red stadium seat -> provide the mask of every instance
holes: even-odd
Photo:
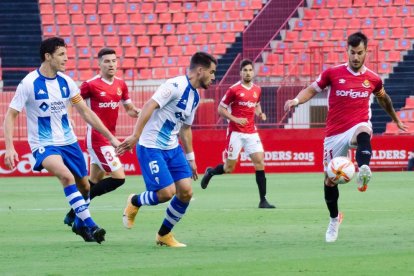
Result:
[[[57,29],[59,36],[68,36],[72,35],[72,27],[68,25],[59,25]]]
[[[145,68],[141,69],[140,69],[137,77],[140,79],[151,79],[152,77],[152,69],[148,69]]]
[[[163,65],[163,58],[161,57],[154,57],[150,59],[150,67],[154,68],[157,67],[162,67]]]
[[[401,55],[399,51],[388,51],[388,56],[386,60],[386,61],[391,62],[399,62],[401,59]]]
[[[366,1],[367,0],[353,0],[353,6],[355,7],[362,8],[360,7],[365,7]]]
[[[390,74],[392,71],[392,69],[389,63],[383,62],[381,62],[378,67],[378,73],[381,74]]]
[[[236,34],[233,32],[227,32],[222,35],[222,42],[227,43],[234,43],[236,39]]]
[[[213,54],[216,55],[222,55],[226,53],[227,49],[227,48],[226,44],[216,44],[215,46],[214,44]]]
[[[401,50],[406,51],[411,49],[412,48],[411,43],[409,40],[405,39],[398,39],[397,42],[397,48],[396,46],[395,50]]]
[[[109,14],[111,13],[111,9],[110,4],[100,4],[96,7],[98,7],[98,14]]]
[[[396,39],[400,39],[405,38],[405,28],[394,28],[392,29],[391,30],[392,34],[391,34],[390,38]]]
[[[297,41],[299,38],[299,32],[293,31],[286,31],[285,40],[285,41],[292,42]]]
[[[168,54],[168,47],[162,46],[160,46],[155,48],[155,55],[153,56],[160,57],[168,56],[169,52]]]
[[[169,4],[169,8],[170,12],[174,13],[181,12],[182,8],[181,2],[170,2]]]
[[[229,42],[223,40],[222,35],[223,34],[218,33],[214,33],[209,35],[209,40],[208,38],[209,43],[213,44],[217,44],[223,42]],[[233,35],[232,36],[229,41],[235,42],[234,41],[235,35],[234,33],[227,33],[229,34]]]
[[[138,56],[138,51],[137,47],[133,46],[128,47],[124,48],[124,57],[132,57],[137,58]]]
[[[161,32],[161,26],[158,24],[154,24],[156,25],[149,25],[147,29],[147,34],[150,35],[159,35]]]
[[[41,15],[42,24],[45,25],[51,25],[55,24],[55,20],[55,16],[51,14],[46,14],[42,16]],[[57,20],[60,15],[59,15],[57,16],[56,17]],[[63,15],[66,16],[68,15]]]
[[[151,41],[151,46],[164,46],[164,36],[162,35],[158,35],[156,36],[152,36]]]
[[[151,47],[143,47],[141,48],[140,49],[140,57],[152,57],[153,55],[153,48]]]
[[[377,18],[375,21],[375,25],[374,23],[375,28],[379,29],[382,28],[387,28],[389,25],[388,19],[386,18]]]
[[[131,25],[132,29],[132,31],[131,29],[133,35],[140,36],[146,35],[146,29],[147,31],[146,25],[142,24],[143,25]]]
[[[112,5],[112,13],[115,14],[121,14],[125,15],[126,14],[126,10],[125,3],[117,3]]]
[[[70,19],[71,24],[85,24],[85,16],[82,14],[75,14],[71,15],[71,21]],[[70,22],[66,23],[69,24],[69,23]]]
[[[137,37],[137,45],[138,47],[149,46],[150,44],[150,37],[148,36],[141,36]]]
[[[84,69],[86,70],[78,70],[78,80],[83,81],[89,80],[90,79],[94,77],[95,73],[95,72],[89,69]]]
[[[156,79],[165,79],[167,74],[167,69],[165,68],[154,68],[153,71],[153,78]]]
[[[168,35],[170,36],[166,36],[165,43],[166,46],[173,46],[178,45],[178,37],[174,35]]]
[[[321,9],[326,7],[326,3],[330,1],[324,0],[316,0],[318,1],[313,1],[312,8],[315,9]]]
[[[405,105],[403,108],[404,109],[414,109],[414,96],[410,96],[406,98]]]
[[[135,14],[130,14],[129,17],[129,23],[132,24],[139,24],[143,23],[143,19],[141,14],[139,13],[133,13]]]
[[[306,41],[313,40],[313,31],[308,31],[304,30],[306,31],[301,31],[300,34],[300,41]]]
[[[175,34],[175,24],[164,24],[162,30],[162,34],[166,35]]]
[[[173,44],[175,45],[170,47],[169,48],[169,55],[172,56],[178,56],[182,55],[183,51],[183,47],[181,46],[175,46],[177,44]]]
[[[398,28],[402,27],[402,18],[400,17],[394,16],[396,17],[391,17],[389,23],[388,27],[393,28]]]
[[[136,67],[135,62],[135,58],[123,58],[121,62],[120,63],[121,66],[120,67],[124,69],[129,69],[134,68]]]
[[[89,25],[88,28],[88,35],[95,36],[101,36],[102,34],[102,32],[101,25]]]
[[[391,51],[395,49],[395,41],[393,40],[383,40],[380,45],[381,45],[380,49],[384,51]]]
[[[75,43],[77,47],[88,47],[90,44],[89,37],[85,36],[78,36],[80,37],[75,37]]]
[[[136,63],[137,68],[148,68],[149,66],[149,58],[147,58],[139,57]]]
[[[167,13],[168,11],[168,7],[169,7],[168,3],[163,2],[159,2],[155,4],[155,13],[161,13],[159,14]]]
[[[94,47],[104,47],[105,44],[104,37],[100,36],[92,36],[91,39],[91,46]]]
[[[186,22],[186,18],[185,13],[179,12],[178,13],[174,13],[173,16],[172,23],[184,23]]]
[[[89,58],[85,59],[78,59],[77,62],[77,68],[78,70],[89,69],[91,68],[91,62]]]
[[[119,25],[118,28],[118,35],[123,35],[127,36],[131,34],[131,25]]]
[[[336,19],[334,24],[330,28],[337,29],[343,30],[347,28],[349,21],[350,20],[342,19]]]
[[[122,44],[121,42],[122,47],[132,47],[136,45],[135,41],[135,37],[130,35],[126,36],[124,36],[121,38]]]
[[[321,28],[321,24],[322,20],[315,19],[313,20],[307,21],[307,29],[312,31],[317,30],[319,30]]]
[[[345,9],[341,8],[334,8],[336,9],[332,9],[332,11],[331,18],[334,19],[339,19],[344,17],[344,15]]]
[[[330,18],[331,16],[331,14],[330,9],[319,9],[318,11],[317,9],[316,18],[319,19],[323,19]]]
[[[68,10],[69,14],[81,14],[82,12],[82,5],[78,4],[70,4]]]
[[[140,11],[142,12],[140,13],[153,13],[154,11],[154,7],[153,3],[144,3],[146,2],[142,3]]]
[[[120,40],[118,36],[106,36],[106,46],[113,47],[119,46],[120,44]]]
[[[54,10],[52,3],[51,5],[49,0],[48,3],[40,3],[39,6],[40,13],[41,15],[48,14],[53,14],[53,10]]]
[[[167,24],[171,22],[171,14],[167,13],[161,13],[163,14],[159,14],[158,21],[158,23],[163,24]]]
[[[156,24],[158,19],[157,14],[153,13],[147,13],[149,14],[145,14],[144,19],[144,23],[152,24]]]

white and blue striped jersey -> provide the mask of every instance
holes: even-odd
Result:
[[[48,78],[42,75],[38,69],[31,72],[21,81],[11,102],[9,107],[21,112],[25,106],[27,116],[28,142],[31,148],[32,152],[39,148],[51,145],[58,146],[68,145],[78,141],[68,120],[67,107],[70,103],[70,99],[81,92],[75,82],[68,76],[62,73],[58,72],[56,78]]]
[[[154,111],[144,128],[139,140],[139,144],[148,148],[158,148],[163,150],[167,150],[175,148],[178,146],[178,136],[180,128],[183,124],[192,125],[197,107],[199,103],[200,97],[198,91],[191,86],[187,76],[179,76],[168,80],[158,88],[152,97],[152,99],[158,103],[160,107]]]

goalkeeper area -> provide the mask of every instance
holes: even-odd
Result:
[[[340,209],[344,214],[344,220],[340,228],[338,240],[334,243],[325,243],[325,233],[329,220],[323,194],[322,173],[267,174],[268,201],[276,204],[277,209],[257,209],[259,200],[254,174],[246,175],[237,174],[215,177],[205,191],[200,188],[200,180],[193,183],[194,197],[185,216],[174,229],[177,239],[187,244],[188,248],[168,248],[155,246],[155,236],[164,218],[166,203],[151,207],[145,206],[140,209],[134,227],[130,231],[122,226],[122,214],[128,194],[145,191],[142,177],[128,177],[125,185],[113,192],[94,199],[90,207],[94,220],[108,232],[104,244],[86,243],[67,226],[63,224],[63,219],[69,207],[55,177],[17,178],[1,178],[0,187],[0,275],[221,275],[414,275],[413,261],[414,257],[414,218],[414,189],[412,172],[375,172],[366,193],[358,193],[355,179],[340,187]]]

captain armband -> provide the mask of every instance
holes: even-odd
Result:
[[[81,95],[79,94],[75,95],[75,96],[71,98],[71,102],[73,106],[74,105],[82,101],[83,99]]]
[[[383,98],[386,94],[385,89],[384,88],[380,88],[382,89],[374,95],[378,98]]]

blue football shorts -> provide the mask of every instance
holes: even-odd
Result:
[[[170,150],[163,150],[155,148],[147,148],[138,144],[137,143],[136,152],[146,187],[148,191],[157,191],[166,187],[182,179],[189,178],[192,176],[192,172],[188,162],[185,157],[183,150],[180,146]]]
[[[40,171],[44,168],[42,164],[45,158],[51,155],[60,155],[62,158],[64,163],[73,174],[78,177],[81,178],[88,175],[87,166],[81,149],[77,141],[74,143],[69,145],[61,146],[48,146],[39,148],[32,153],[36,161],[33,167],[33,170]]]

